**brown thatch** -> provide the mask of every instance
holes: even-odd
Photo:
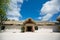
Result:
[[[37,24],[30,18],[23,23],[24,25],[27,24]]]

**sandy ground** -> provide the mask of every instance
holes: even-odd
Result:
[[[21,33],[21,32],[17,30],[13,31],[11,30],[7,30],[7,31],[0,33],[0,40],[60,40],[60,33],[48,32],[40,32],[42,31],[38,32],[40,31],[33,32],[29,32]],[[46,30],[45,29],[45,31],[46,31]]]

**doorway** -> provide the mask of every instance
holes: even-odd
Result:
[[[28,32],[32,32],[32,26],[27,26],[27,30]]]

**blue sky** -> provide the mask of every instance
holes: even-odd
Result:
[[[37,21],[56,21],[56,19],[57,17],[60,16],[60,4],[59,3],[60,3],[60,1],[59,0],[18,0],[19,1],[15,0],[15,2],[17,1],[17,5],[14,5],[14,7],[12,9],[14,8],[15,10],[13,10],[14,12],[11,13],[15,13],[15,14],[12,15],[15,15],[14,18],[10,18],[10,19],[15,19],[16,20],[16,19],[19,19],[19,20],[26,20],[27,18],[32,18],[33,20],[37,20]],[[8,15],[10,15],[11,16],[12,14],[9,14],[10,12],[8,12]],[[17,6],[19,10],[16,10],[17,8],[15,6]],[[15,11],[17,11],[16,13]],[[15,3],[16,4],[16,3]],[[14,7],[15,7],[15,8]],[[19,12],[19,13],[18,13]],[[16,14],[16,15],[15,14]],[[17,14],[18,14],[18,15]],[[16,15],[17,15],[17,16]],[[18,17],[19,16],[19,17]],[[9,17],[8,17],[9,18]]]
[[[46,1],[50,1],[48,0],[43,0],[45,1],[41,0],[28,0],[28,2],[24,1],[23,5],[22,3],[21,12],[22,17],[23,16],[22,20],[29,18],[31,18],[35,20],[40,20],[38,18],[40,15],[40,10],[42,7],[42,3],[43,5]]]

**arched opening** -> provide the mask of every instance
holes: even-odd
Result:
[[[31,19],[27,19],[29,20],[26,20],[23,24],[24,29],[23,32],[34,32],[36,28],[36,23]],[[22,29],[23,29],[23,28],[22,27]]]
[[[28,32],[32,32],[32,26],[27,26],[26,32],[27,31]]]

